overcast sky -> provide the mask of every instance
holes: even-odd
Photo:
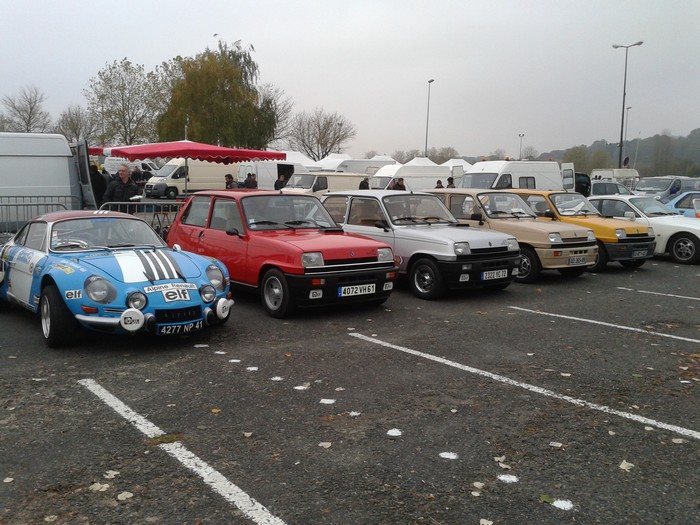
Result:
[[[318,107],[341,114],[355,125],[358,134],[344,151],[359,159],[370,149],[382,154],[425,147],[429,79],[435,79],[430,88],[428,147],[453,146],[461,155],[480,156],[498,149],[517,156],[521,132],[524,144],[542,152],[605,140],[617,144],[620,135],[625,49],[612,49],[613,44],[628,45],[643,39],[643,46],[630,48],[627,80],[628,140],[667,132],[684,136],[700,125],[700,0],[513,0],[461,0],[449,1],[379,0],[307,1],[229,0],[148,0],[76,1],[0,0],[0,96],[16,95],[23,86],[37,86],[46,96],[45,108],[55,119],[69,104],[85,105],[83,90],[105,65],[126,58],[151,70],[178,55],[189,57],[216,46],[219,38],[253,45],[262,83],[273,83],[295,102],[295,111],[311,111]]]

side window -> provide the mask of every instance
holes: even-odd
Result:
[[[519,180],[519,188],[526,189],[535,189],[535,178],[533,177],[520,177]]]
[[[549,206],[547,202],[544,198],[537,196],[524,196],[527,203],[534,212],[539,216],[543,216],[546,212],[551,211]]]
[[[16,244],[24,246],[26,242],[27,235],[29,230],[29,225],[25,225],[16,236],[15,238],[15,242]]]
[[[376,222],[383,219],[383,215],[380,208],[379,202],[375,199],[360,199],[356,198],[351,201],[348,219],[348,224],[374,227]]]
[[[203,227],[206,225],[207,219],[209,214],[210,200],[208,197],[202,197],[200,198],[194,197],[191,202],[182,219],[182,223],[189,225]]]
[[[696,194],[688,194],[677,202],[675,207],[680,208],[689,209],[693,208],[693,199],[700,198],[700,196]]]
[[[327,177],[323,176],[318,176],[315,183],[313,187],[313,191],[319,191],[328,189],[328,186]]]
[[[332,217],[337,223],[341,224],[345,222],[345,217],[347,206],[347,197],[331,197],[324,200],[323,204]]]
[[[237,202],[230,199],[217,199],[214,203],[210,225],[211,229],[225,231],[234,228],[243,233],[243,223],[240,214]]]
[[[42,222],[37,222],[29,225],[28,232],[24,244],[28,248],[40,251],[44,251],[46,238],[47,224]]]
[[[508,188],[512,188],[512,179],[511,174],[503,174],[498,180],[496,184],[495,188],[500,189]]]
[[[475,204],[473,198],[470,196],[456,196],[455,194],[451,202],[450,211],[454,216],[455,218],[462,219],[469,219],[475,208]],[[459,197],[455,199],[454,197]]]

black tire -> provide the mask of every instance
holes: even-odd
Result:
[[[65,304],[60,293],[55,285],[47,285],[42,290],[40,301],[39,310],[43,336],[48,347],[55,348],[66,346],[75,336],[74,332],[77,330],[77,322]]]
[[[638,268],[642,266],[643,266],[646,261],[646,259],[636,259],[632,260],[623,260],[619,261],[622,266],[626,268]]]
[[[559,273],[563,276],[569,278],[573,278],[581,276],[586,271],[587,267],[572,267],[568,268],[562,268],[558,269]]]
[[[588,271],[593,272],[598,272],[603,270],[606,268],[608,261],[608,257],[605,248],[601,242],[598,242],[598,254],[596,259],[596,263],[592,266],[588,268]]]
[[[168,188],[166,191],[165,195],[166,199],[171,200],[175,200],[178,194],[178,190],[175,188]]]
[[[681,264],[697,264],[700,260],[700,243],[697,237],[689,233],[684,233],[675,234],[668,242],[668,251],[672,260],[676,263]]]
[[[291,304],[291,296],[288,284],[282,272],[276,269],[270,269],[263,277],[260,288],[261,299],[264,307],[269,315],[275,318],[283,318],[292,313],[295,307]]]
[[[443,279],[435,262],[428,258],[421,258],[414,262],[409,269],[409,286],[414,295],[422,299],[431,300],[441,297],[444,293],[444,286]]]
[[[541,264],[535,250],[527,246],[521,246],[521,259],[518,274],[515,278],[516,282],[523,283],[531,283],[535,281],[539,278],[542,268]]]

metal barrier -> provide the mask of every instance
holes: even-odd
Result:
[[[0,196],[0,244],[5,242],[20,229],[23,225],[34,217],[48,213],[72,209],[76,206],[79,208],[79,201],[74,198],[66,196],[59,197],[59,196]]]
[[[145,220],[156,231],[163,236],[177,215],[184,203],[171,201],[167,202],[108,202],[103,204],[99,210],[117,211],[131,214]]]

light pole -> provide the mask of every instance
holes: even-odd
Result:
[[[522,158],[522,145],[523,137],[525,136],[524,133],[519,133],[518,135],[520,139],[519,156],[519,160],[523,159]]]
[[[613,44],[613,49],[621,48],[625,48],[625,65],[623,87],[622,112],[621,121],[619,156],[618,168],[622,168],[623,141],[624,135],[625,108],[627,68],[628,58],[628,51],[630,47],[639,46],[643,45],[643,40],[630,45],[623,45]]]
[[[626,118],[625,127],[624,138],[625,144],[627,141],[627,133],[629,125],[629,110],[633,107],[629,106],[627,107],[626,108]]]
[[[428,155],[428,133],[429,117],[430,97],[430,93],[431,85],[434,81],[434,79],[430,79],[428,82],[428,87],[427,110],[426,122],[425,145],[425,150],[424,155],[427,159]]]

